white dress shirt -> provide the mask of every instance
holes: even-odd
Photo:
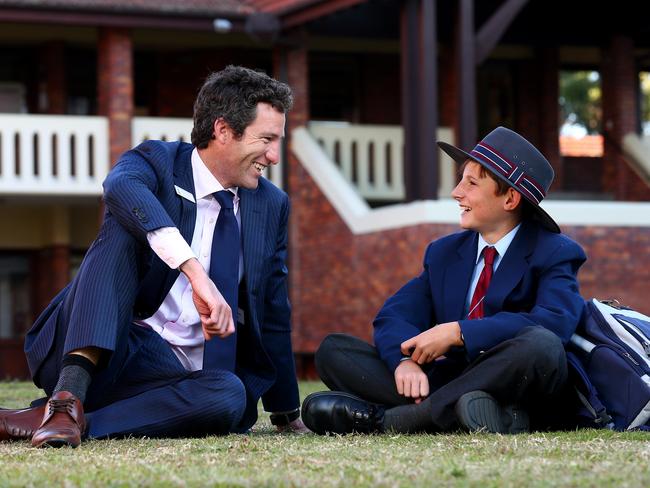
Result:
[[[197,209],[195,225],[190,247],[183,238],[176,227],[164,227],[148,233],[147,238],[152,249],[170,268],[175,269],[188,259],[196,257],[205,270],[209,272],[213,234],[221,207],[212,194],[225,189],[204,164],[195,148],[191,155],[192,172],[195,188],[195,197]],[[167,341],[175,354],[187,370],[194,371],[202,369],[203,361],[204,339],[199,315],[192,299],[192,289],[186,276],[181,272],[158,309],[150,318],[136,321],[138,325],[151,328]],[[234,212],[241,230],[238,191],[234,189],[228,189],[234,193]],[[240,248],[239,281],[243,273],[243,256]]]
[[[494,244],[490,244],[485,241],[483,237],[479,234],[478,238],[476,259],[475,263],[475,267],[466,298],[465,307],[465,317],[467,316],[473,295],[479,280],[480,276],[485,264],[482,252],[485,247],[494,247],[497,252],[493,264],[493,273],[495,273],[502,259],[517,233],[521,225],[519,224]]]

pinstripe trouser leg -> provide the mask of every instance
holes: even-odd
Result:
[[[130,325],[126,360],[119,369],[94,381],[89,390],[85,405],[89,427],[87,434],[90,438],[120,437],[129,435],[156,437],[172,437],[227,433],[235,430],[245,410],[246,402],[244,386],[237,376],[225,370],[204,370],[189,372],[185,370],[167,343],[154,331],[135,325]]]
[[[85,415],[88,425],[87,438],[102,438],[131,436],[164,437],[189,437],[213,434],[225,434],[234,431],[243,414],[245,406],[245,394],[243,384],[234,374],[224,370],[205,370],[190,373],[184,378],[168,385],[158,387],[108,405]]]

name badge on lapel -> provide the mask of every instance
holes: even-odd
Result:
[[[174,185],[175,190],[177,194],[181,197],[186,199],[196,204],[196,201],[194,195],[188,191],[176,185]]]

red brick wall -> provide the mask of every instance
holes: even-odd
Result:
[[[347,332],[370,341],[373,318],[386,299],[408,280],[420,272],[424,249],[431,240],[458,230],[456,225],[428,224],[357,236],[353,235],[293,155],[290,160],[290,176],[293,189],[292,196],[291,298],[293,307],[293,331],[294,348],[297,353],[312,353],[326,335],[333,332]],[[647,277],[650,266],[650,228],[566,227],[562,230],[583,246],[589,257],[578,276],[584,297],[615,298],[641,311],[650,313],[647,297]]]

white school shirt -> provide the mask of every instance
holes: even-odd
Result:
[[[496,249],[497,254],[493,263],[493,273],[495,273],[502,259],[517,233],[522,223],[520,223],[493,245],[487,243],[481,235],[478,236],[477,251],[474,270],[466,298],[464,318],[469,314],[469,309],[473,295],[482,271],[485,265],[482,253],[484,248],[492,246]]]

